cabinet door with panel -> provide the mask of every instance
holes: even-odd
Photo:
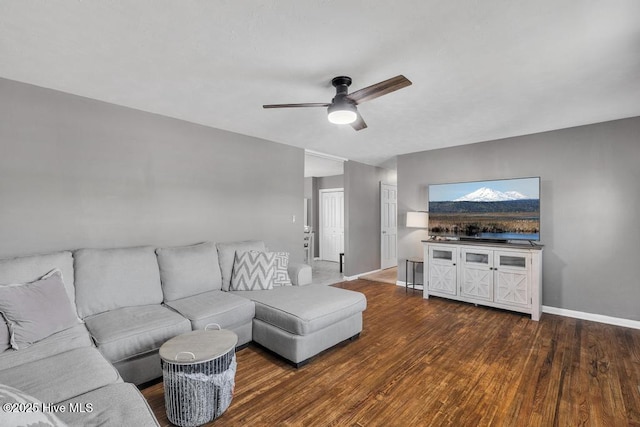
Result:
[[[529,253],[508,252],[494,251],[495,287],[495,302],[526,307],[531,307],[530,281],[531,257]]]
[[[493,267],[493,262],[494,251],[480,248],[462,248],[460,252],[460,276],[460,295],[471,298],[489,301],[493,301],[494,276]]]
[[[444,246],[429,246],[428,261],[429,266],[428,273],[428,290],[452,295],[457,295],[457,248]]]

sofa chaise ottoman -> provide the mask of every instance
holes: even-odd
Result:
[[[304,365],[311,357],[345,340],[357,338],[362,330],[362,313],[366,308],[366,299],[362,293],[321,285],[307,285],[275,288],[271,290],[236,291],[232,293],[251,299],[255,304],[255,317],[253,321],[253,340],[268,349],[287,359],[297,367]]]

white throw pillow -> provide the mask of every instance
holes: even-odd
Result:
[[[275,256],[274,270],[273,281],[273,287],[288,286],[293,286],[288,273],[289,252],[274,252]]]
[[[230,290],[235,291],[241,291],[264,290],[273,289],[273,276],[275,272],[274,266],[275,254],[271,253],[250,251],[237,253],[236,251],[231,282]]]
[[[0,425],[5,427],[28,426],[53,427],[65,427],[66,425],[51,413],[43,410],[43,406],[41,402],[19,390],[6,385],[0,384],[0,405],[2,405],[2,409],[0,409]]]

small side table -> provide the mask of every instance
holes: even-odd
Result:
[[[179,335],[165,342],[160,348],[159,352],[163,374],[166,413],[169,421],[178,426],[198,426],[209,422],[219,417],[230,405],[233,395],[236,367],[235,349],[238,339],[234,332],[226,330],[210,330],[204,329]]]
[[[420,264],[424,266],[424,260],[417,258],[410,258],[406,259],[405,268],[405,293],[407,293],[408,288],[410,284],[412,285],[413,290],[416,290],[415,285],[424,286],[422,283],[415,283],[416,265]],[[411,283],[408,281],[409,277],[409,266],[411,263],[412,275],[412,281]],[[423,269],[423,275],[424,273],[424,267]]]

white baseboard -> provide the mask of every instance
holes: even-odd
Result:
[[[633,320],[602,315],[565,309],[548,306],[542,306],[542,312],[545,313],[586,320],[602,323],[631,328],[636,329],[640,329],[640,321]],[[397,286],[405,287],[405,281],[396,281]],[[422,286],[415,288],[418,289],[422,289]]]
[[[363,276],[375,273],[382,271],[382,269],[378,269],[352,276],[343,276],[343,279],[346,281],[350,281],[358,279],[362,276]]]
[[[636,329],[640,329],[640,321],[633,320],[602,315],[571,310],[548,306],[542,306],[542,312],[545,313],[586,320],[602,323],[625,327]]]

